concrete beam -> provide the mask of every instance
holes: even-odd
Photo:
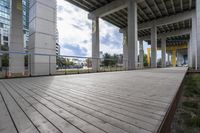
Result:
[[[158,26],[165,25],[174,23],[190,19],[192,19],[192,17],[195,12],[195,10],[191,10],[193,11],[182,12],[184,13],[179,13],[175,15],[170,16],[162,18],[147,22],[143,23],[138,25],[138,30],[142,30],[151,28],[154,23],[157,27]]]
[[[126,8],[128,4],[128,0],[116,0],[112,2],[100,8],[99,8],[96,10],[88,14],[88,18],[91,19],[99,18],[110,14],[119,10]]]
[[[175,31],[164,33],[162,33],[158,34],[157,38],[160,39],[163,37],[169,37],[183,35],[190,34],[191,33],[191,29],[184,29],[182,30]],[[141,40],[146,40],[144,41],[151,40],[151,36],[149,35],[150,36],[145,36],[138,38]]]
[[[103,17],[112,13],[128,7],[128,4],[129,0],[116,0],[104,6],[99,8],[88,14],[88,18],[91,19],[99,18]],[[135,1],[138,3],[142,2],[143,1],[145,0],[132,0]]]
[[[195,10],[191,10],[191,11],[184,12],[182,13],[178,13],[178,14],[166,17],[165,17],[151,21],[146,22],[144,23],[138,24],[138,31],[146,29],[150,29],[154,23],[157,26],[161,26],[163,25],[170,24],[186,20],[191,19],[195,12]],[[120,29],[120,31],[123,30],[128,29],[126,28],[122,28],[124,29]]]

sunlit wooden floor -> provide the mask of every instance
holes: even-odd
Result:
[[[155,133],[158,129],[181,83],[186,72],[187,68],[167,68],[165,69],[157,69],[141,70],[121,72],[102,73],[74,75],[63,76],[47,77],[24,78],[18,79],[8,79],[0,80],[0,133],[62,133],[60,132],[67,133]]]

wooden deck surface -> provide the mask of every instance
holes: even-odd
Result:
[[[0,80],[0,133],[81,133],[156,133],[168,109],[170,104],[180,85],[186,72],[186,68],[169,68],[165,69],[154,69],[120,72],[104,73],[88,74],[46,77],[25,78],[17,79],[8,79]]]

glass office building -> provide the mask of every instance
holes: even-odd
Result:
[[[0,43],[1,45],[5,45],[9,46],[9,39],[10,33],[9,35],[10,29],[11,11],[11,2],[12,4],[11,0],[0,0]],[[24,30],[23,28],[24,34],[24,47],[27,48],[28,39],[29,33],[28,28],[29,30],[29,0],[22,0],[23,14],[23,18]]]
[[[8,45],[9,43],[9,38],[10,22],[10,0],[1,0],[0,3],[0,44],[3,45]]]

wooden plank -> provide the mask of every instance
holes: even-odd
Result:
[[[39,133],[39,131],[37,129],[26,115],[17,104],[11,96],[3,86],[1,86],[1,90],[0,88],[1,93],[4,98],[5,102],[6,103],[14,122],[16,126],[18,131],[21,133]]]
[[[116,118],[125,122],[130,123],[128,124],[133,124],[141,128],[143,128],[150,131],[153,131],[154,127],[154,125],[161,123],[161,121],[157,121],[150,118],[147,118],[140,115],[134,114],[132,112],[132,115],[129,114],[129,116],[125,115],[128,112],[118,110],[118,112],[115,111],[118,109],[113,109],[111,108],[107,109],[108,107],[107,105],[107,108],[100,107],[95,105],[96,104],[92,104],[82,101],[84,100],[78,100],[78,98],[74,98],[72,97],[68,98],[67,95],[62,95],[58,93],[55,91],[52,92],[52,91],[48,89],[48,91],[46,90],[44,91],[38,87],[33,88],[35,89],[39,89],[44,93],[52,96],[56,96],[56,97],[65,99],[67,101],[71,101],[73,103],[90,108],[101,113],[103,113],[108,115],[114,118]]]
[[[8,84],[5,84],[5,86],[13,97],[15,98],[18,103],[27,115],[32,121],[39,131],[43,133],[58,133],[62,132],[69,133],[82,133],[80,130],[73,126],[72,125],[56,115],[43,106],[40,106],[40,104],[36,102],[32,103],[28,103],[24,97],[19,96],[21,95],[20,93],[16,93]],[[24,96],[28,97],[25,95],[24,95]]]
[[[102,95],[100,96],[107,97],[105,96],[109,97],[109,99],[117,100],[118,101],[122,100],[123,103],[131,103],[137,106],[142,104],[136,104],[139,103],[145,104],[145,107],[151,107],[151,104],[155,109],[157,105],[159,107],[166,107],[166,105],[170,105],[162,102],[150,100],[142,98],[135,97],[131,97],[125,96],[126,97],[121,96],[121,93],[117,93],[116,90],[114,93],[109,91],[110,90],[103,90],[101,89],[106,87],[105,86],[101,88],[102,87],[97,86],[93,86],[91,87],[86,84],[85,86],[85,82],[87,81],[82,81],[80,82],[84,82],[84,86],[79,84],[67,81],[60,82],[60,80],[56,80],[56,83],[55,81],[50,85],[52,86],[57,85],[57,87],[65,88],[66,89],[70,89],[70,91],[74,91],[76,90],[82,92],[88,93],[95,94],[99,96]],[[36,79],[36,82],[39,83],[41,83],[40,82],[44,84],[46,79]],[[115,87],[108,85],[109,88],[115,88]],[[99,82],[98,84],[104,84],[100,82]],[[46,85],[50,86],[49,85],[48,82]],[[44,83],[42,82],[43,80],[44,82]],[[115,84],[117,83],[112,83]],[[131,95],[133,94],[128,94]],[[33,80],[34,82],[34,79]],[[85,87],[86,86],[88,87]],[[99,91],[100,90],[102,91]],[[114,98],[116,99],[113,99]]]
[[[17,133],[17,129],[16,129],[12,120],[7,109],[2,96],[1,91],[0,93],[0,132],[3,133]],[[2,85],[0,81],[0,87],[1,85],[0,89],[2,89]]]
[[[22,86],[18,88],[23,89],[22,90],[17,90],[17,91],[22,94],[25,95],[29,94],[29,97],[27,97],[29,101],[34,103],[37,100],[35,99],[40,99],[40,102],[45,105],[47,106],[56,112],[60,115],[67,120],[72,122],[75,125],[84,131],[88,133],[103,133],[104,131],[108,133],[128,133],[118,128],[113,126],[103,121],[89,115],[80,111],[78,111],[75,109],[72,111],[67,110],[62,108],[64,106],[57,106],[51,102],[47,100],[44,99],[46,98],[42,98],[48,96],[42,93],[43,97],[41,97],[28,90],[25,90]],[[84,120],[87,118],[89,120]],[[69,108],[67,105],[66,108]],[[23,90],[25,91],[24,92],[22,91]],[[26,91],[27,94],[25,94]],[[88,122],[85,122],[86,121]],[[92,126],[93,125],[95,126]]]
[[[111,132],[113,130],[111,130],[113,126],[119,127],[118,129],[119,131],[119,128],[124,129],[119,132],[119,133],[123,131],[124,130],[131,133],[133,132],[134,133],[150,133],[150,131],[145,130],[141,128],[139,128],[133,125],[125,123],[121,121],[114,118],[110,117],[106,114],[103,114],[95,111],[89,108],[83,106],[77,105],[74,106],[73,103],[71,104],[64,103],[62,100],[59,100],[55,98],[51,97],[44,93],[39,92],[36,90],[30,89],[25,86],[23,87],[30,90],[23,90],[26,91],[31,91],[38,95],[42,97],[48,101],[55,104],[56,105],[63,108],[64,109],[80,117],[86,121],[89,121],[94,123],[92,124],[98,124],[95,126],[100,126],[100,128],[105,129]],[[93,121],[94,117],[103,121],[101,123],[97,123],[94,121]],[[104,127],[102,127],[102,124],[108,126],[107,129],[104,125]],[[36,98],[40,98],[35,96],[34,94],[30,94]],[[19,85],[22,86],[24,85]],[[16,83],[15,85],[17,85]],[[91,117],[92,115],[93,117]]]
[[[81,104],[85,106],[87,106],[91,108],[92,107],[98,110],[102,110],[104,109],[108,111],[112,111],[113,116],[115,115],[119,116],[120,115],[124,118],[130,119],[129,120],[129,122],[132,121],[131,118],[135,120],[140,120],[142,121],[137,123],[140,123],[148,128],[148,126],[144,124],[147,124],[145,123],[149,124],[148,123],[154,125],[155,125],[161,122],[161,121],[153,119],[150,118],[152,117],[145,117],[141,115],[139,115],[135,113],[131,113],[125,110],[124,110],[117,108],[116,108],[97,102],[86,100],[82,98],[82,99],[79,97],[75,97],[71,96],[66,93],[60,94],[61,93],[57,93],[57,90],[51,91],[51,89],[48,89],[48,92],[52,92],[52,93],[57,95],[58,96],[62,97],[68,100],[70,100],[77,103]],[[39,89],[39,85],[38,87],[34,87],[38,89]],[[47,90],[44,91],[47,92]]]
[[[160,119],[160,115],[164,115],[166,108],[166,106],[169,106],[168,104],[166,105],[166,104],[161,107],[155,106],[157,105],[161,105],[162,103],[151,104],[149,100],[149,102],[138,102],[136,101],[141,101],[145,99],[136,99],[133,101],[129,102],[125,99],[120,100],[120,97],[113,98],[113,96],[107,96],[106,98],[105,94],[98,94],[98,92],[91,93],[88,91],[76,90],[81,87],[76,87],[73,89],[67,89],[68,87],[64,85],[60,86],[61,85],[53,85],[57,83],[54,83],[50,85],[52,86],[42,84],[37,82],[33,82],[32,85],[35,86],[42,88],[44,87],[50,89],[56,90],[56,92],[60,92],[62,95],[65,91],[66,93],[64,94],[74,95],[78,95],[78,97],[86,97],[92,100],[92,101],[96,101],[96,100],[101,102],[108,103],[109,103],[115,106],[120,106],[121,109],[128,108],[132,110],[130,111],[133,111],[135,107],[135,110],[139,110],[139,112],[133,112],[136,113],[144,113],[141,115],[145,115],[146,112],[148,116],[149,115],[152,115],[157,118],[157,116],[158,114]],[[63,84],[65,83],[61,83],[59,84]],[[123,105],[121,106],[119,105]],[[30,82],[29,83],[30,85]],[[153,115],[154,114],[156,115]]]
[[[100,105],[107,106],[108,108],[112,107],[118,109],[116,110],[120,109],[120,112],[124,112],[125,114],[134,113],[136,116],[137,114],[140,115],[145,116],[149,118],[155,119],[156,120],[160,120],[161,116],[163,116],[165,112],[164,111],[165,107],[166,109],[166,105],[162,112],[158,110],[160,109],[155,108],[155,110],[149,111],[151,109],[144,109],[145,105],[142,105],[138,107],[136,106],[125,105],[122,103],[117,101],[117,99],[113,100],[111,100],[108,98],[99,98],[99,96],[91,95],[90,95],[87,93],[81,93],[80,91],[68,90],[65,89],[57,86],[53,86],[49,87],[46,85],[41,85],[37,83],[37,86],[36,83],[32,83],[34,84],[31,84],[31,88],[35,88],[32,86],[36,86],[38,88],[48,88],[48,90],[53,90],[57,92],[59,92],[59,94],[64,94],[65,96],[69,96],[67,95],[77,98],[75,99],[80,99],[87,100],[87,102],[91,102],[96,105]],[[156,113],[157,112],[159,113]]]
[[[52,122],[52,125],[56,125],[57,121],[53,119],[55,117],[49,117],[50,115],[57,116],[56,119],[62,119],[66,121],[85,132],[89,132],[92,133],[97,131],[101,132],[114,133],[130,132],[131,133],[147,133],[156,132],[177,90],[187,69],[177,68],[171,68],[169,69],[159,69],[143,70],[124,72],[103,73],[97,74],[91,74],[51,77],[28,78],[24,79],[15,79],[2,81],[8,86],[10,86],[8,94],[14,101],[20,109],[26,108],[21,105],[27,105],[21,100],[23,99],[33,107],[37,112],[41,113],[44,118],[48,117],[49,122]],[[22,111],[32,124],[34,122],[29,117],[28,112],[22,110]],[[56,127],[62,128],[62,123],[59,123]],[[144,78],[146,82],[143,82]]]

